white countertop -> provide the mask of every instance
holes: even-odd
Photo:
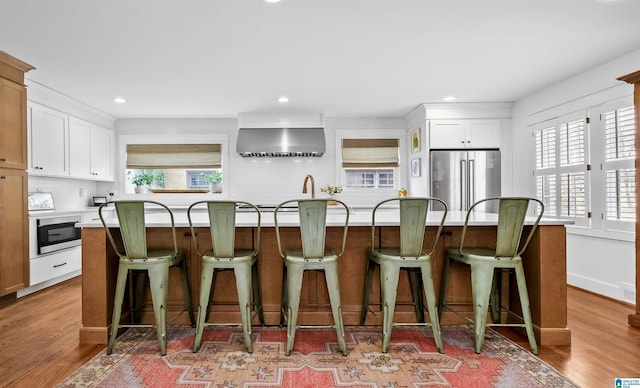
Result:
[[[70,209],[54,210],[32,210],[28,211],[28,216],[32,218],[49,218],[61,216],[76,215],[81,215],[87,213],[93,213],[98,211],[98,207],[87,207],[85,208]]]
[[[372,221],[371,216],[371,209],[358,208],[350,211],[349,226],[370,226]],[[376,225],[381,226],[397,226],[399,222],[399,214],[397,209],[379,209],[376,218]],[[479,226],[489,226],[497,224],[497,214],[489,213],[474,213],[470,221],[470,225]],[[327,226],[344,226],[345,211],[339,208],[334,209],[330,208],[327,215]],[[168,215],[159,213],[152,213],[146,215],[148,227],[165,227],[170,225]],[[444,225],[451,226],[463,226],[467,212],[456,211],[448,211]],[[256,215],[251,213],[238,212],[236,218],[236,227],[252,227],[256,225]],[[279,213],[279,225],[283,227],[290,226],[298,226],[298,212],[289,212]],[[185,209],[177,209],[173,211],[176,227],[190,227]],[[209,225],[206,211],[192,212],[192,220],[195,227],[205,227]],[[442,216],[442,211],[431,211],[428,213],[427,226],[437,226]],[[274,227],[274,212],[262,212],[261,223],[262,227]],[[544,225],[565,225],[573,223],[567,220],[543,218],[539,224]],[[81,227],[103,227],[99,219],[84,221],[77,225]],[[114,212],[109,212],[106,217],[107,226],[118,227]],[[528,217],[526,222],[531,223],[535,222],[535,217]]]

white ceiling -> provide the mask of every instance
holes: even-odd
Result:
[[[540,89],[640,48],[640,0],[283,0],[275,5],[259,0],[0,0],[0,49],[37,67],[26,77],[118,118],[185,117],[235,117],[240,112],[311,112],[334,116],[403,116],[419,103],[440,102],[446,95],[455,95],[460,102],[512,102]],[[281,94],[291,98],[286,106],[275,101]],[[120,106],[111,99],[122,95],[128,102]]]

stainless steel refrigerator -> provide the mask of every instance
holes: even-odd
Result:
[[[431,195],[441,199],[446,203],[449,211],[466,211],[477,201],[485,198],[501,196],[501,166],[500,151],[496,150],[435,150],[430,152],[430,173]],[[498,209],[488,208],[481,206],[475,210],[490,212],[496,212]],[[436,206],[433,210],[441,210]]]

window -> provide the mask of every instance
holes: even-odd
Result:
[[[212,181],[206,177],[212,176],[211,172],[216,171],[221,172],[217,169],[215,170],[187,170],[186,173],[187,185],[187,189],[198,190],[206,189],[210,189]]]
[[[346,187],[357,188],[394,188],[396,169],[399,164],[399,154],[398,139],[342,139],[342,165],[346,178]]]
[[[629,224],[634,223],[636,218],[635,195],[636,191],[634,162],[635,158],[635,122],[633,105],[616,109],[606,109],[602,115],[604,130],[604,152],[603,163],[604,185],[604,212],[603,216],[605,221],[614,221],[625,222]],[[608,223],[607,227],[615,227],[615,223]]]
[[[127,177],[129,182],[133,182],[134,176],[147,175],[146,182],[155,189],[176,190],[206,190],[210,189],[210,183],[206,178],[211,173],[216,171],[221,173],[221,144],[127,144],[126,149],[126,157]]]
[[[545,214],[549,216],[556,216],[574,219],[577,225],[588,225],[588,219],[590,215],[588,205],[588,172],[590,168],[587,157],[588,137],[587,127],[588,121],[584,112],[574,114],[561,117],[551,122],[546,122],[534,128],[536,169],[534,173],[536,177],[537,195],[545,205]]]
[[[349,169],[345,169],[346,179],[346,187],[369,188],[394,188],[394,170],[390,169],[384,170],[369,170]]]

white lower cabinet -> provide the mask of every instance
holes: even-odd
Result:
[[[46,255],[38,256],[30,260],[30,285],[32,286],[58,277],[76,271],[81,270],[82,264],[82,248],[80,246]]]

